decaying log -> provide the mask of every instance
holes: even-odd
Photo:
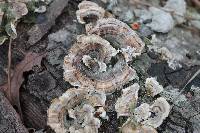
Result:
[[[42,129],[44,129],[46,126],[46,111],[43,110],[46,110],[47,106],[43,104],[42,104],[38,101],[36,101],[33,97],[32,98],[30,94],[23,92],[21,95],[21,102],[22,106],[23,120],[26,122],[24,123],[27,128],[33,128],[37,130]]]
[[[8,100],[3,93],[3,92],[0,91],[0,133],[28,133],[28,131],[22,123],[19,116],[15,110],[11,105]]]

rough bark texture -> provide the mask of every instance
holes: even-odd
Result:
[[[28,42],[31,46],[32,45],[39,41],[50,29],[54,24],[55,26],[55,21],[58,16],[62,13],[63,9],[67,6],[68,0],[54,0],[53,2],[47,10],[46,14],[47,20],[44,22],[40,24],[36,24],[36,25],[32,27],[28,33],[30,37],[29,38]]]
[[[21,121],[19,116],[15,110],[9,102],[3,93],[0,90],[0,133],[28,133],[28,131],[24,126]]]

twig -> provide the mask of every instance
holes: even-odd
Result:
[[[12,38],[10,37],[9,45],[8,54],[8,87],[7,96],[9,101],[11,102],[12,98],[11,100],[11,65],[12,59],[11,55],[12,55],[11,51],[12,45]]]
[[[187,86],[194,78],[200,74],[200,68],[189,80],[184,86],[179,93],[177,97],[173,99],[172,103],[173,103],[171,107],[172,109],[175,104],[175,102],[183,92]]]

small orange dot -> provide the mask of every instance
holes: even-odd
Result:
[[[137,30],[140,28],[140,24],[136,22],[131,24],[132,29]]]

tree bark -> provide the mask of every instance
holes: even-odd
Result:
[[[19,116],[15,110],[9,102],[7,98],[5,96],[1,90],[0,93],[0,133],[28,133],[28,131],[22,123],[22,121],[21,121]]]

